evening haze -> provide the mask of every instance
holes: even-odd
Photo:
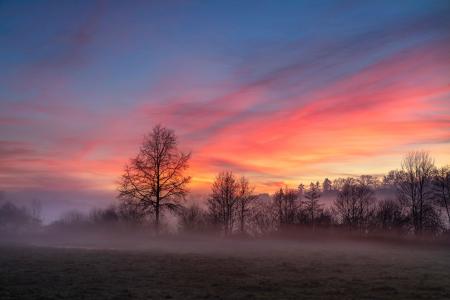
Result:
[[[136,155],[144,136],[158,123],[173,129],[178,137],[180,150],[193,152],[189,167],[191,197],[207,194],[216,174],[226,169],[250,178],[258,193],[272,193],[281,186],[297,187],[298,183],[365,174],[379,175],[400,167],[401,158],[409,151],[420,149],[429,151],[439,166],[450,162],[450,3],[446,1],[338,1],[284,1],[282,6],[276,1],[155,1],[137,1],[131,6],[125,1],[9,1],[0,3],[0,188],[10,198],[18,201],[35,197],[55,210],[52,217],[68,208],[90,207],[112,202],[117,195],[117,182],[130,158]]]

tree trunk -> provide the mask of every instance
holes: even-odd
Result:
[[[245,206],[244,208],[244,204],[242,201],[241,205],[240,220],[240,230],[241,234],[244,234],[244,212]]]
[[[156,235],[159,235],[160,231],[160,198],[158,194],[157,196],[155,208],[155,231]]]

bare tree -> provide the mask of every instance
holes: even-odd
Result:
[[[108,228],[115,225],[119,224],[120,216],[117,207],[113,205],[108,206],[110,207],[102,208],[98,208],[91,210],[88,217],[90,222],[93,225],[98,226],[105,226]]]
[[[34,219],[29,210],[25,207],[19,207],[10,202],[6,202],[0,206],[0,233],[3,231],[12,233],[16,233],[23,229],[33,229],[37,225]]]
[[[336,199],[334,202],[333,208],[336,214],[340,219],[341,223],[346,224],[351,230],[355,225],[357,221],[357,206],[356,199],[354,196],[355,182],[353,178],[347,178],[345,182],[341,186],[339,183],[339,191]],[[333,185],[337,188],[336,184]]]
[[[231,172],[220,172],[217,176],[212,186],[212,192],[208,201],[208,208],[213,222],[222,228],[226,236],[232,233],[234,223],[234,219],[238,198],[239,185],[233,173]]]
[[[396,185],[397,180],[398,176],[398,170],[392,170],[387,173],[389,174],[384,175],[382,179],[382,185],[385,187],[395,187]]]
[[[173,131],[157,124],[153,129],[151,133],[145,137],[143,143],[137,156],[125,167],[125,171],[121,179],[119,189],[119,199],[126,201],[133,200],[138,205],[141,210],[147,214],[154,214],[155,218],[155,229],[158,234],[160,223],[160,215],[165,210],[173,211],[180,208],[179,201],[184,198],[187,193],[187,185],[190,181],[190,177],[184,175],[185,170],[188,168],[188,161],[190,157],[190,153],[186,154],[178,150],[177,145],[177,139]]]
[[[305,209],[307,212],[309,216],[313,229],[314,231],[315,229],[315,221],[321,210],[321,206],[319,202],[319,199],[321,196],[319,184],[318,182],[315,184],[311,182],[309,188],[306,192],[304,196],[306,200],[304,200],[305,205]]]
[[[402,169],[396,174],[396,186],[399,194],[399,198],[404,205],[409,208],[415,234],[421,234],[424,228],[424,223],[431,223],[425,218],[434,218],[435,214],[432,211],[432,191],[431,186],[434,170],[435,169],[433,160],[427,152],[421,151],[416,151],[408,154],[403,160],[401,164]]]
[[[358,179],[361,184],[372,187],[372,188],[376,188],[380,185],[380,181],[378,177],[371,175],[361,175]]]
[[[301,204],[299,200],[298,192],[296,190],[285,187],[284,189],[282,188],[274,194],[273,199],[273,203],[277,211],[280,229],[281,228],[294,224],[298,213],[299,208]]]
[[[305,189],[305,185],[302,183],[298,185],[298,193],[300,198],[303,197]]]
[[[254,194],[254,188],[250,186],[248,179],[242,176],[238,183],[238,198],[237,209],[239,225],[239,229],[241,234],[245,234],[245,227],[250,211],[250,205],[252,201],[256,198]]]
[[[360,181],[353,178],[347,178],[344,183],[334,203],[334,209],[343,224],[347,225],[351,229],[358,229],[361,231],[366,228],[370,217],[373,211],[373,204],[375,200],[373,189],[363,181]]]
[[[331,191],[332,187],[332,183],[328,178],[324,178],[326,179],[324,180],[322,185],[324,193],[325,192]]]
[[[450,223],[450,166],[445,166],[435,171],[435,176],[433,181],[435,194],[436,196],[438,205],[446,211],[449,223]]]
[[[335,178],[337,179],[333,180],[332,189],[336,191],[340,191],[343,187],[347,180],[347,178]]]
[[[277,215],[271,202],[271,199],[266,199],[261,196],[251,202],[250,228],[252,235],[261,235],[269,233],[275,231],[278,226],[278,222]]]
[[[402,209],[401,205],[397,201],[390,199],[386,199],[378,202],[375,213],[375,225],[381,229],[385,231],[391,231],[395,229],[400,229],[404,222],[405,222],[405,218],[402,213]]]

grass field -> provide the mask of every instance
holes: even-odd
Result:
[[[450,299],[450,252],[448,248],[431,248],[364,243],[260,241],[244,242],[204,241],[189,243],[161,243],[137,249],[126,247],[115,249],[94,249],[11,246],[0,246],[0,299],[241,299]]]

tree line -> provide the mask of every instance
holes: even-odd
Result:
[[[401,168],[390,172],[381,180],[375,176],[365,175],[357,177],[339,178],[332,182],[328,179],[305,186],[301,184],[296,188],[282,187],[270,197],[262,197],[256,194],[248,178],[237,176],[230,171],[219,172],[212,184],[211,191],[205,206],[196,204],[182,205],[182,201],[188,193],[187,186],[191,178],[183,174],[188,167],[190,153],[184,153],[178,150],[176,137],[173,131],[158,125],[145,139],[136,158],[132,159],[126,168],[119,189],[119,198],[123,209],[135,211],[134,215],[144,218],[147,214],[154,218],[155,231],[159,231],[161,212],[168,211],[174,212],[179,216],[180,230],[199,231],[217,231],[227,236],[234,234],[248,234],[257,235],[301,227],[307,227],[314,231],[318,228],[340,227],[355,232],[365,233],[375,231],[396,231],[420,235],[426,232],[434,234],[444,232],[450,221],[449,203],[450,199],[450,167],[437,168],[429,154],[423,151],[412,152],[406,155],[401,163]],[[383,188],[395,190],[394,195],[386,199],[377,199],[376,191]],[[333,191],[336,195],[333,202],[327,206],[320,201],[322,195]],[[446,213],[447,219],[443,218]]]
[[[274,191],[273,195],[257,194],[248,177],[237,175],[230,171],[220,172],[214,179],[206,203],[193,203],[186,200],[190,178],[186,173],[191,154],[179,151],[177,138],[173,130],[157,125],[145,138],[136,156],[126,165],[118,187],[118,204],[104,209],[96,209],[87,216],[77,212],[70,212],[51,225],[55,227],[92,226],[112,228],[111,224],[124,224],[133,228],[152,228],[157,235],[163,230],[162,217],[169,214],[176,217],[179,232],[220,234],[224,236],[239,235],[256,236],[300,230],[306,230],[313,233],[340,230],[355,234],[388,233],[409,235],[438,234],[448,233],[450,221],[450,166],[437,168],[428,152],[420,151],[408,153],[400,163],[400,168],[389,172],[381,178],[369,175],[336,179],[332,181],[327,178],[321,183],[313,182],[307,185],[300,184],[294,188],[285,186]],[[19,218],[36,221],[36,216],[27,217],[25,209],[16,209],[7,202],[0,210],[0,231],[8,218],[2,217],[12,211]]]

